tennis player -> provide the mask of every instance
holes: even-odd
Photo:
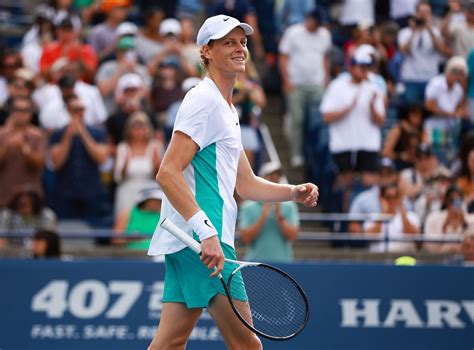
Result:
[[[274,202],[292,200],[308,206],[316,206],[318,197],[318,188],[313,184],[290,185],[273,183],[256,176],[250,166],[242,147],[238,114],[231,101],[234,84],[239,73],[244,72],[247,55],[247,36],[253,33],[252,27],[229,16],[217,15],[206,20],[198,32],[197,43],[201,49],[201,55],[207,74],[203,81],[187,93],[178,112],[171,140],[156,179],[165,193],[162,206],[162,218],[167,218],[201,242],[202,252],[200,257],[171,234],[159,227],[155,231],[149,250],[149,255],[165,255],[166,271],[161,320],[155,336],[148,350],[183,349],[203,309],[207,307],[210,314],[220,331],[229,349],[262,349],[261,341],[240,322],[233,312],[218,278],[214,278],[220,271],[226,280],[232,269],[226,270],[223,257],[236,259],[234,247],[234,235],[237,213],[237,206],[233,196],[235,189],[243,199]]]

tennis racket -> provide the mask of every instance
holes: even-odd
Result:
[[[285,340],[293,338],[303,330],[309,319],[309,306],[307,298],[303,290],[295,280],[286,273],[272,266],[263,263],[245,262],[225,259],[225,264],[232,264],[233,271],[226,282],[220,273],[218,276],[233,310],[242,323],[256,334],[271,340]],[[171,233],[199,255],[202,248],[198,242],[168,219],[161,221],[160,226]]]

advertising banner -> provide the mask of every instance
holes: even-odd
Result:
[[[281,342],[264,341],[264,349],[376,350],[474,350],[474,268],[455,266],[420,266],[408,267],[377,265],[307,264],[276,265],[297,279],[307,293],[311,309],[310,320],[305,330],[293,340]],[[0,350],[69,350],[146,349],[154,334],[161,315],[164,274],[164,264],[144,261],[116,260],[58,261],[2,260],[0,264]],[[221,337],[208,313],[204,311],[190,338],[187,349],[226,349]]]

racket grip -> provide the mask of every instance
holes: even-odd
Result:
[[[165,229],[179,239],[184,243],[191,249],[198,254],[202,253],[201,252],[201,248],[200,244],[184,231],[167,218],[166,218],[161,222],[160,226]]]

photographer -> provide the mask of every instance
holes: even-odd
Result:
[[[424,92],[428,81],[439,73],[439,65],[441,61],[441,55],[447,56],[451,56],[451,49],[444,43],[439,29],[433,23],[433,19],[431,5],[425,1],[420,1],[417,6],[415,15],[409,22],[409,26],[400,31],[398,37],[398,42],[401,52],[404,56],[403,62],[401,66],[401,79],[405,87],[404,102],[422,104],[424,100]]]

